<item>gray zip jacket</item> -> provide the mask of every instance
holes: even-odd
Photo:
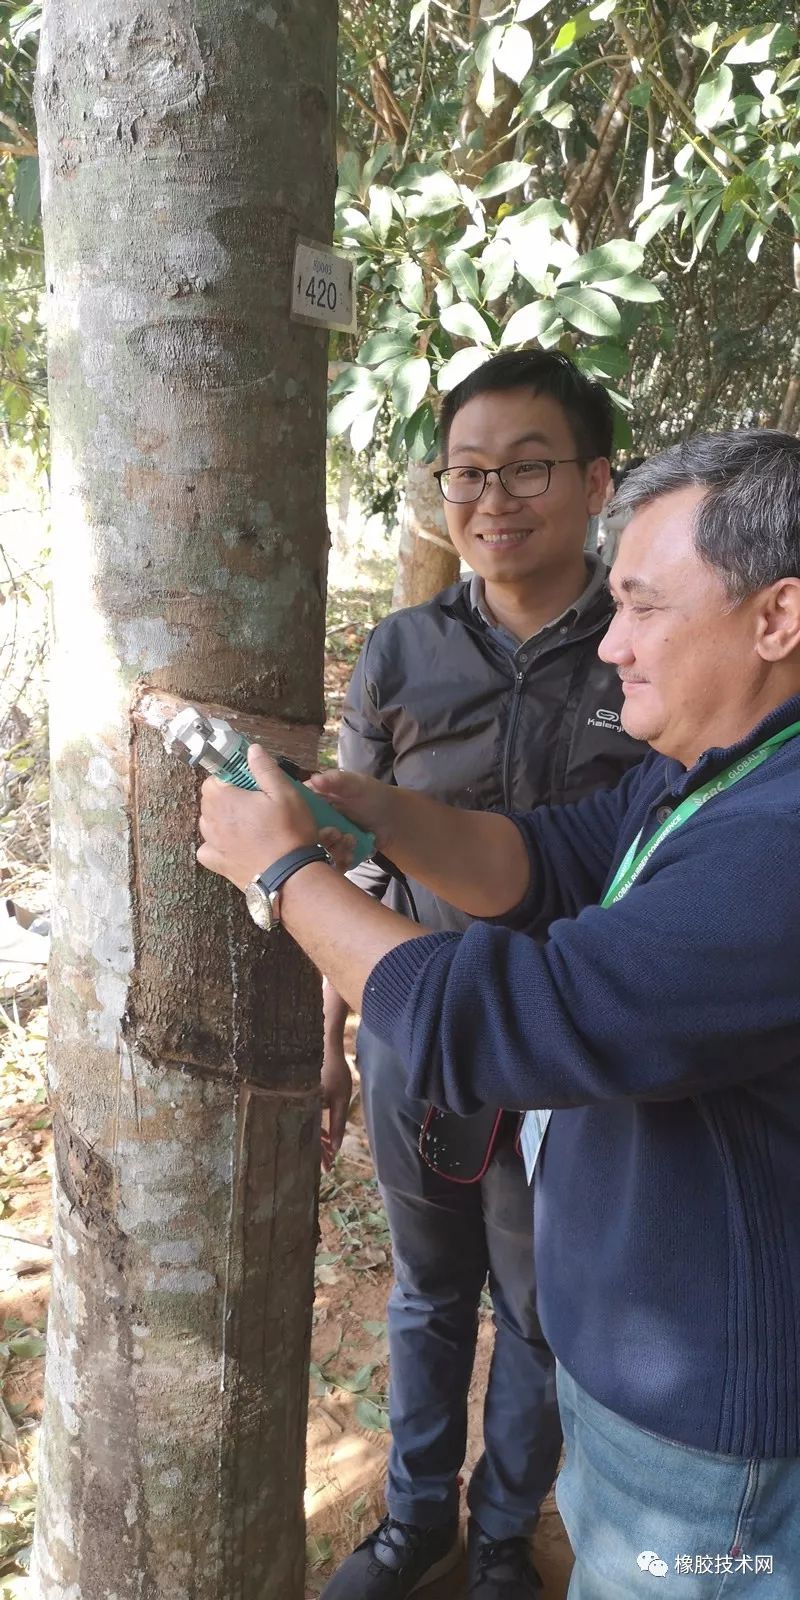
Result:
[[[598,788],[611,788],[648,749],[627,737],[620,724],[622,694],[616,670],[598,659],[597,648],[613,614],[603,567],[595,560],[587,590],[574,607],[515,650],[501,640],[500,630],[488,624],[475,600],[475,582],[461,581],[423,604],[388,615],[367,636],[345,700],[339,743],[339,766],[430,795],[465,809],[529,810],[542,803],[569,804]],[[419,921],[434,930],[464,930],[472,919],[412,880],[410,886]],[[414,915],[402,887],[370,862],[348,874],[361,887],[403,914]]]

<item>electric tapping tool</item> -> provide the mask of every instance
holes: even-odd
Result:
[[[191,767],[198,768],[234,786],[248,790],[257,790],[258,786],[249,769],[246,755],[251,741],[223,719],[208,716],[189,705],[174,716],[162,731],[165,748]],[[319,829],[333,828],[354,838],[353,866],[375,855],[375,836],[359,828],[335,809],[320,795],[300,781],[300,768],[283,756],[276,756],[277,764],[295,786],[309,808]]]

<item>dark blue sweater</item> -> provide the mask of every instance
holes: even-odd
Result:
[[[619,903],[605,910],[598,903],[618,862],[641,827],[649,837],[667,808],[779,728],[800,718],[800,696],[779,708],[735,748],[709,750],[691,770],[652,754],[613,790],[516,819],[530,849],[531,889],[515,912],[495,923],[477,923],[462,935],[437,933],[403,944],[377,964],[366,985],[363,1013],[367,1026],[406,1057],[410,1095],[468,1114],[481,1105],[555,1108],[537,1168],[536,1251],[540,1314],[547,1339],[565,1368],[595,1399],[643,1428],[702,1449],[742,1457],[800,1456],[798,1369],[800,1294],[800,737],[791,740],[733,788],[717,796],[659,846],[638,881]],[[550,929],[543,946],[530,936]]]

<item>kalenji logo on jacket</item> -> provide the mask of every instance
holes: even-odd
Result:
[[[623,732],[619,714],[611,709],[598,708],[594,714],[587,719],[587,726],[610,730],[617,732]]]

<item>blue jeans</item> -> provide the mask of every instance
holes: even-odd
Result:
[[[556,1473],[561,1443],[555,1388],[555,1362],[541,1332],[535,1306],[531,1198],[522,1163],[509,1139],[498,1149],[482,1182],[462,1186],[440,1177],[424,1164],[416,1147],[426,1106],[406,1096],[404,1066],[395,1053],[361,1028],[358,1049],[364,1111],[375,1166],[391,1232],[395,1275],[388,1311],[391,1446],[386,1497],[389,1512],[401,1521],[434,1526],[447,1522],[458,1510],[458,1478],[466,1448],[468,1394],[474,1360],[481,1293],[487,1279],[494,1309],[496,1337],[484,1409],[484,1451],[471,1478],[467,1500],[471,1513],[489,1537],[500,1539],[529,1532]]]
[[[568,1600],[747,1600],[796,1600],[800,1593],[800,1462],[796,1460],[745,1460],[693,1450],[645,1431],[596,1402],[559,1365],[558,1394],[567,1456],[556,1484],[556,1498],[576,1559]]]

